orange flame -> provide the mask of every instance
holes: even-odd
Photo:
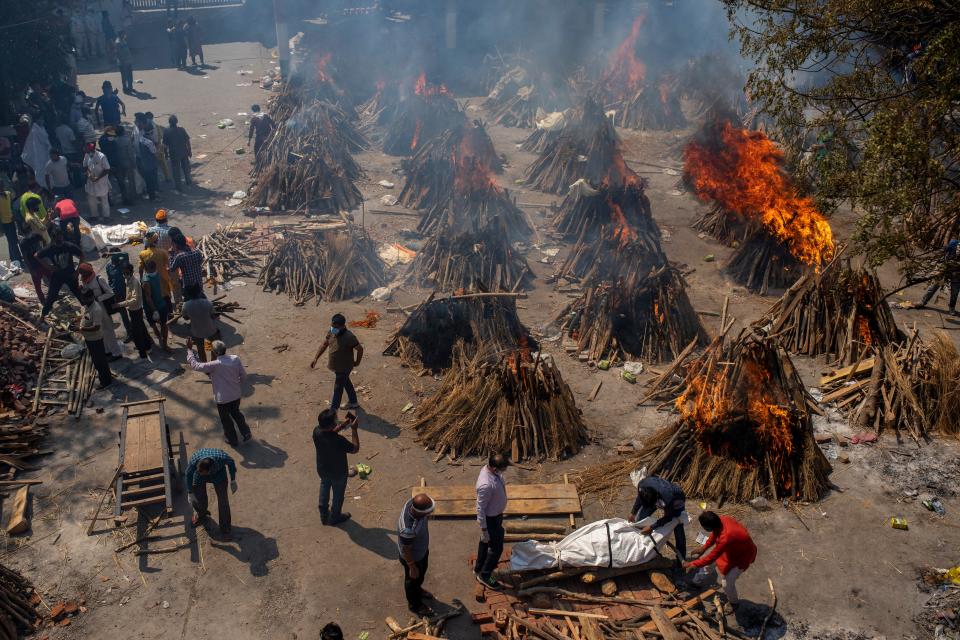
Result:
[[[414,134],[412,138],[410,147],[411,151],[415,150],[417,147],[421,129],[422,124],[420,120],[418,120],[415,125]]]
[[[861,315],[859,315],[857,319],[857,328],[859,336],[863,344],[870,347],[874,342],[873,337],[873,333],[871,329],[869,319]]]
[[[454,170],[454,188],[456,192],[462,194],[486,189],[500,192],[494,173],[488,162],[488,154],[493,152],[492,148],[486,150],[482,148],[484,143],[482,130],[472,127],[468,127],[452,154],[452,162]]]
[[[415,83],[415,94],[423,97],[427,97],[435,95],[444,95],[448,94],[448,91],[444,84],[435,85],[427,83],[426,74],[422,70]]]
[[[317,79],[322,82],[330,81],[330,77],[327,72],[326,68],[332,57],[332,53],[327,53],[318,59],[316,66]]]
[[[525,363],[532,363],[531,349],[529,345],[528,335],[522,335],[518,340],[518,349],[514,352],[507,356],[506,360],[511,369],[514,374],[518,374],[521,365]]]
[[[623,95],[634,92],[643,82],[646,76],[646,65],[637,59],[635,51],[640,32],[645,20],[645,14],[640,14],[634,20],[630,33],[610,56],[607,68],[603,77],[603,83],[609,88],[619,92]]]
[[[810,198],[801,196],[783,170],[783,154],[764,133],[735,127],[728,121],[724,121],[720,131],[721,149],[715,149],[693,140],[684,150],[685,172],[699,198],[705,201],[712,200],[725,210],[749,220],[760,222],[772,236],[783,242],[790,253],[800,262],[818,267],[833,255],[834,242],[830,225],[817,210]]]
[[[612,215],[614,227],[614,238],[620,241],[621,246],[625,246],[631,242],[637,239],[638,235],[628,221],[620,206],[615,203],[609,196],[606,201],[610,208]]]

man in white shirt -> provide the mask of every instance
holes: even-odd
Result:
[[[87,177],[85,188],[91,213],[90,214],[91,220],[96,220],[101,217],[106,220],[110,218],[110,211],[108,197],[110,186],[109,179],[110,165],[105,155],[96,149],[95,143],[87,143],[85,147],[85,154],[83,162],[83,167]]]
[[[71,184],[69,174],[69,164],[67,158],[62,155],[56,148],[52,148],[49,153],[49,159],[45,166],[45,185],[48,191],[54,195],[64,198],[71,198]]]

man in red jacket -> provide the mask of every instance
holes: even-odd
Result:
[[[702,547],[694,551],[690,556],[700,558],[683,564],[684,568],[702,568],[715,562],[721,578],[721,583],[728,602],[724,607],[724,612],[728,614],[736,610],[739,604],[736,582],[739,576],[756,560],[757,548],[745,527],[732,517],[719,515],[711,511],[705,511],[699,517],[699,524],[711,534]],[[707,555],[703,555],[711,546],[715,547]]]

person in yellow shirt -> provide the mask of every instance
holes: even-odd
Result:
[[[168,267],[169,259],[169,253],[158,247],[159,235],[154,231],[149,231],[145,237],[145,249],[140,252],[139,257],[139,275],[142,279],[146,263],[152,261],[157,265],[157,272],[159,276],[161,290],[161,294],[167,302],[168,306],[171,304],[171,294],[173,287]]]
[[[12,192],[5,189],[0,189],[0,225],[7,242],[9,258],[12,264],[15,268],[19,267],[22,256],[19,245],[16,225],[14,221],[12,207]]]
[[[42,198],[39,194],[40,186],[34,181],[20,197],[20,211],[24,212],[28,210],[27,203],[32,200],[36,200],[39,204],[36,215],[42,223],[46,224],[47,220],[47,212]]]

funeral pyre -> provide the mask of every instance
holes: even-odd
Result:
[[[485,455],[493,451],[510,452],[513,460],[542,459],[558,460],[577,453],[589,436],[572,393],[549,356],[534,354],[525,339],[521,338],[513,347],[480,349],[471,355],[462,342],[455,345],[452,366],[445,375],[437,392],[419,406],[414,426],[422,442],[437,452],[438,459],[447,453],[454,458],[470,455]]]
[[[637,48],[646,20],[642,13],[633,20],[630,33],[611,54],[606,67],[597,85],[597,92],[602,96],[605,111],[615,111],[615,125],[632,129],[661,130],[677,129],[686,126],[687,122],[681,108],[677,76],[664,71],[649,80],[647,67],[637,56]]]
[[[840,366],[859,362],[874,349],[903,341],[904,335],[898,328],[875,272],[863,266],[857,268],[851,267],[851,261],[838,255],[819,272],[807,272],[754,324],[775,337],[789,352],[811,356],[825,355]]]
[[[656,432],[634,456],[590,470],[585,476],[596,492],[617,486],[631,469],[645,467],[648,475],[658,475],[681,485],[688,495],[716,501],[747,501],[759,496],[776,499],[816,500],[829,489],[830,463],[815,442],[810,411],[819,411],[808,394],[786,351],[773,339],[748,329],[731,341],[719,335],[702,355],[681,364],[683,380],[669,389],[654,388],[657,396],[671,398],[679,417],[675,423]],[[672,375],[662,376],[657,382],[670,381]],[[596,483],[605,476],[611,480]]]
[[[537,349],[537,344],[529,335],[529,330],[519,321],[514,295],[479,292],[436,298],[432,295],[412,311],[400,329],[392,335],[384,355],[399,356],[405,366],[421,367],[435,371],[451,367],[455,347],[459,342],[467,353],[472,354],[481,349],[493,346],[504,350],[525,340],[530,348]]]
[[[529,128],[534,126],[539,115],[563,110],[570,106],[571,94],[569,87],[547,71],[532,72],[533,63],[527,60],[518,60],[517,64],[507,67],[491,89],[482,105],[493,123],[509,127]]]
[[[298,95],[302,83],[291,83],[271,103],[271,115],[276,123],[276,128],[255,160],[252,172],[253,181],[243,205],[250,207],[267,207],[272,211],[295,211],[328,212],[349,211],[360,205],[363,199],[356,182],[365,174],[351,154],[366,147],[367,141],[342,109],[331,102],[305,99]]]
[[[818,269],[833,256],[834,242],[830,226],[809,197],[802,196],[784,170],[782,152],[763,132],[746,130],[734,124],[731,115],[715,110],[708,117],[703,127],[684,150],[684,180],[702,201],[712,203],[712,208],[693,225],[723,242],[737,247],[725,269],[735,281],[760,294],[766,294],[768,290],[785,288],[797,280],[806,269]]]
[[[284,293],[299,306],[314,297],[318,305],[321,300],[335,301],[369,293],[373,289],[386,284],[386,266],[377,253],[375,242],[364,231],[356,228],[337,230],[308,229],[292,229],[277,237],[271,250],[265,259],[258,281],[265,291]]]
[[[428,83],[425,73],[421,73],[415,82],[413,94],[400,101],[396,116],[389,125],[383,139],[383,152],[390,155],[404,156],[413,154],[427,141],[437,135],[462,123],[465,117],[458,104],[451,94],[443,84]]]
[[[454,184],[458,177],[462,181],[478,171],[502,173],[504,164],[497,154],[483,124],[478,121],[471,123],[464,121],[424,143],[412,157],[400,162],[406,176],[406,181],[398,199],[399,204],[412,209],[431,209],[445,206],[454,195]],[[473,164],[480,165],[476,169]],[[421,232],[429,231],[421,228]]]
[[[614,184],[623,183],[629,174],[620,152],[618,136],[611,121],[606,117],[600,104],[592,98],[587,98],[578,115],[571,118],[556,137],[548,143],[536,161],[528,167],[525,173],[525,183],[536,189],[552,193],[565,193],[570,185],[581,179],[585,179],[592,184],[600,184],[605,180]]]
[[[397,117],[399,112],[400,98],[400,88],[398,83],[387,83],[379,80],[376,84],[376,90],[370,98],[356,107],[359,130],[367,139],[377,143],[382,143],[386,130]]]

